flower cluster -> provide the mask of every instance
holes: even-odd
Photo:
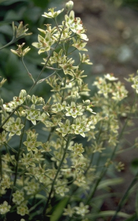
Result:
[[[9,139],[8,133],[6,131],[2,131],[2,133],[0,133],[0,146],[2,147]]]
[[[44,12],[45,13],[41,16],[48,18],[55,18],[61,13],[65,10],[64,9],[56,11],[55,12],[54,8],[50,8],[48,13]]]
[[[68,28],[71,29],[72,32],[78,35],[80,39],[82,39],[86,41],[88,41],[87,35],[83,33],[85,33],[85,30],[82,23],[81,19],[79,17],[75,18],[75,14],[73,10],[68,14],[70,15],[65,15],[65,23]]]
[[[30,48],[28,47],[24,49],[23,50],[23,46],[26,44],[24,43],[23,42],[20,46],[19,44],[17,50],[15,50],[11,49],[12,52],[20,57],[24,57],[30,50]]]
[[[7,204],[9,203],[6,201],[5,201],[1,204],[0,205],[0,214],[5,214],[10,211],[11,206]]]
[[[61,133],[63,137],[68,134],[79,134],[83,137],[85,137],[85,133],[86,133],[92,129],[90,128],[94,128],[94,126],[93,121],[88,119],[84,116],[76,118],[72,124],[71,123],[69,119],[67,119],[64,123],[60,122],[58,123],[59,127],[59,128],[56,129],[57,131]]]
[[[17,39],[19,39],[32,34],[33,33],[27,33],[28,29],[27,27],[26,29],[27,25],[23,25],[23,22],[20,22],[18,27],[14,25],[14,21],[12,24],[13,32],[13,36]]]
[[[3,128],[8,132],[9,132],[9,137],[16,135],[20,136],[21,134],[21,132],[24,126],[25,125],[21,123],[21,118],[19,118],[19,117],[15,119],[16,118],[12,117],[4,124]],[[8,117],[6,116],[7,117],[3,116],[3,121]]]
[[[12,183],[8,175],[5,173],[2,177],[2,179],[0,183],[0,195],[2,195],[6,193],[6,190],[10,188],[12,184]]]
[[[68,205],[66,209],[64,209],[64,215],[69,215],[67,216],[72,217],[74,213],[75,213],[83,217],[89,212],[88,208],[90,207],[88,205],[84,205],[83,202],[80,202],[80,204],[77,208],[77,206],[72,208],[71,207],[68,203]]]
[[[29,213],[29,211],[27,205],[26,206],[27,202],[26,201],[22,202],[18,207],[17,205],[17,214],[21,214],[19,215],[23,216]]]
[[[25,216],[24,215],[29,213],[29,211],[27,206],[27,202],[28,201],[24,200],[24,192],[22,191],[17,190],[16,192],[12,194],[13,197],[12,201],[16,204],[17,208],[17,214],[20,214],[21,216]]]
[[[122,100],[126,97],[127,97],[128,92],[127,91],[120,81],[117,81],[116,83],[117,77],[116,79],[113,75],[109,74],[106,74],[104,78],[100,77],[99,79],[98,77],[98,81],[96,81],[92,84],[95,85],[96,85],[98,89],[98,93],[101,94],[103,94],[105,98],[107,98],[111,96],[113,100],[117,101],[118,102]]]
[[[69,41],[71,37],[73,41],[72,46],[76,48],[81,51],[87,51],[87,49],[85,47],[88,40],[86,33],[85,35],[85,30],[82,23],[81,19],[77,17],[76,19],[73,9],[69,12],[69,14],[65,14],[65,20],[66,21],[62,22],[62,25],[58,25],[57,28],[52,28],[51,25],[47,25],[47,30],[39,29],[39,30],[43,35],[38,35],[38,42],[34,42],[33,45],[35,47],[39,49],[38,53],[48,52],[54,47],[55,43],[57,43],[61,44],[60,41]],[[54,8],[50,8],[48,13],[45,12],[42,16],[48,18],[53,18],[55,19],[59,14],[63,12],[64,9],[56,11],[55,12]],[[77,34],[77,37],[73,37],[71,36],[75,34]],[[66,64],[68,64],[67,60],[66,59]],[[57,59],[58,58],[55,58],[55,62]],[[55,51],[55,48],[52,50]],[[72,6],[71,2],[69,5],[71,4]],[[68,8],[68,3],[67,6]]]
[[[19,106],[23,104],[25,102],[27,95],[26,91],[24,89],[22,90],[21,91],[18,97],[17,96],[13,97],[13,101],[8,102],[10,103],[3,104],[3,107],[5,111],[10,112],[11,112]]]
[[[24,140],[24,145],[27,147],[28,151],[33,151],[37,152],[38,151],[37,146],[38,148],[41,144],[41,142],[38,142],[37,139],[38,134],[35,134],[37,133],[33,130],[34,131],[30,130],[28,131],[27,132],[27,138],[25,142]]]
[[[17,204],[18,205],[22,204],[20,203],[24,201],[24,193],[21,191],[17,190],[16,192],[12,194],[13,198],[13,202]]]
[[[37,193],[38,189],[39,189],[39,185],[36,181],[35,179],[32,179],[30,182],[29,179],[28,179],[25,181],[26,185],[24,188],[26,191],[28,195],[35,195],[33,194]]]
[[[131,74],[129,78],[127,79],[126,80],[132,83],[132,88],[134,88],[137,94],[138,92],[138,76],[136,75],[135,77],[134,74]],[[137,73],[138,75],[138,70]]]
[[[88,39],[81,18],[75,17],[75,13],[72,9],[74,3],[70,0],[66,5],[65,9],[57,10],[53,8],[41,16],[55,21],[55,26],[52,24],[47,24],[44,29],[39,28],[38,41],[31,44],[36,48],[43,59],[42,63],[43,67],[36,80],[31,76],[33,84],[29,91],[22,89],[18,96],[14,96],[12,101],[5,103],[1,98],[0,107],[0,111],[2,117],[0,139],[0,149],[2,156],[0,154],[0,193],[2,200],[0,206],[0,214],[12,213],[16,211],[18,215],[23,216],[29,220],[40,219],[35,217],[37,209],[37,216],[46,220],[53,217],[55,208],[66,207],[60,215],[65,220],[63,216],[69,216],[69,219],[87,221],[91,218],[94,208],[88,205],[94,205],[93,195],[98,188],[97,183],[104,182],[103,177],[106,173],[108,168],[113,164],[113,158],[118,145],[119,132],[122,128],[122,134],[125,130],[120,123],[120,117],[129,117],[129,114],[137,112],[137,105],[130,107],[123,103],[128,94],[123,84],[112,74],[107,74],[94,81],[93,86],[97,86],[97,90],[91,97],[88,85],[84,82],[85,72],[82,68],[84,64],[91,65],[89,57],[85,52]],[[51,87],[51,93],[47,101],[42,98],[32,94],[32,90],[37,84],[45,83]],[[27,29],[20,23],[18,28],[14,26],[14,33],[17,39],[26,34]],[[30,48],[23,49],[24,44],[18,46],[18,50],[12,50],[13,53],[21,57],[26,55]],[[138,93],[138,77],[131,76],[128,80],[132,82],[132,86]],[[59,24],[57,18],[63,11],[67,13],[64,16],[64,20]],[[42,74],[44,70],[49,70],[50,74],[42,79]],[[120,171],[125,167],[120,161],[116,167]],[[11,193],[9,201],[5,201],[7,194],[9,188]],[[127,120],[125,126],[129,126],[131,122]],[[6,81],[2,79],[0,86]],[[135,145],[137,147],[137,139]]]
[[[8,133],[3,132],[3,137],[1,141],[2,145],[6,142],[7,136],[17,135],[21,137],[22,143],[22,151],[20,155],[20,160],[16,155],[15,165],[19,167],[17,171],[18,179],[13,181],[23,188],[12,193],[12,202],[16,205],[18,214],[22,216],[30,213],[27,206],[28,202],[28,196],[35,196],[45,190],[46,197],[49,193],[49,200],[53,195],[63,197],[71,191],[71,187],[70,182],[84,190],[88,189],[85,174],[89,166],[90,160],[85,157],[85,150],[82,144],[70,140],[70,137],[81,135],[83,137],[87,137],[89,132],[95,129],[96,122],[92,116],[94,113],[92,107],[91,101],[87,99],[80,102],[82,96],[89,96],[89,91],[88,86],[82,81],[85,76],[79,66],[83,63],[91,65],[89,58],[86,54],[78,53],[79,65],[75,65],[75,60],[69,56],[70,50],[65,52],[63,45],[63,41],[68,42],[71,47],[81,51],[87,51],[86,46],[87,37],[82,23],[80,18],[76,18],[72,10],[65,15],[65,20],[62,24],[52,28],[52,25],[46,25],[46,30],[39,29],[38,42],[32,43],[38,50],[38,54],[46,52],[48,57],[44,58],[44,65],[48,68],[52,67],[56,74],[45,80],[52,88],[53,95],[50,100],[51,102],[45,103],[43,98],[32,95],[28,95],[26,91],[22,90],[18,97],[14,97],[12,101],[2,106],[4,110],[2,114],[4,126],[3,127]],[[79,206],[74,207],[73,211],[79,216],[84,217],[88,212],[88,206],[81,203]],[[50,134],[47,141],[39,141],[39,134],[37,131],[37,125],[40,125],[41,129]],[[63,10],[56,11],[52,8],[48,13],[44,13],[43,17],[52,18],[56,18]],[[11,51],[19,56],[24,56],[30,49],[22,50],[24,43],[16,49],[18,51]],[[36,130],[29,128],[22,123],[24,118],[29,122],[36,126]],[[5,168],[11,160],[5,155]],[[7,181],[6,188],[10,188],[11,180]],[[60,46],[59,50],[55,52],[56,44]],[[14,116],[10,117],[10,113],[14,113]],[[3,194],[6,192],[3,187]],[[38,80],[41,84],[41,79]],[[11,165],[11,170],[13,169]]]

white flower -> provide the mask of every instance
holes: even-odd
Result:
[[[12,206],[8,205],[7,201],[4,201],[3,204],[0,204],[0,214],[4,214],[8,212],[9,212],[9,211],[11,207]]]
[[[54,8],[50,8],[48,13],[44,12],[45,13],[41,16],[48,18],[54,18],[58,16],[58,15],[64,11],[64,9],[58,10],[59,11],[54,11]]]
[[[115,81],[119,79],[115,77],[114,78],[113,74],[109,74],[109,73],[105,75],[105,78],[110,81]]]
[[[65,213],[64,211],[63,215],[68,215],[66,216],[72,217],[72,216],[74,213],[74,208],[71,208],[70,204],[69,206],[68,204],[67,208],[64,209]]]
[[[83,216],[87,215],[85,214],[89,212],[88,208],[89,206],[88,205],[84,205],[82,201],[79,206],[80,207],[75,207],[76,211],[76,213],[82,216]]]
[[[66,3],[66,8],[67,10],[71,10],[73,8],[74,4],[74,2],[72,1],[70,1]]]

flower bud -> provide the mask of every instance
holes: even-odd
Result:
[[[19,98],[23,98],[23,97],[27,96],[27,94],[26,90],[23,89],[20,91]]]
[[[0,82],[0,89],[3,85],[7,80],[3,78]],[[0,75],[0,77],[1,77],[1,76]]]
[[[69,11],[73,8],[74,4],[74,2],[70,0],[70,1],[66,3],[66,9]]]
[[[12,22],[13,36],[17,39],[19,39],[32,34],[33,33],[27,33],[28,30],[29,29],[25,27],[28,25],[23,25],[23,22],[22,21],[20,22],[18,27],[14,25],[14,22]]]

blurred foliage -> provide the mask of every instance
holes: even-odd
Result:
[[[131,170],[135,175],[138,170],[138,158],[136,158],[132,160],[134,161],[131,162],[131,167],[130,165]]]
[[[127,6],[132,8],[136,10],[138,10],[138,0],[108,0],[111,2],[115,4],[115,5],[120,7],[121,6]]]
[[[34,33],[30,36],[28,36],[24,39],[19,40],[16,44],[12,45],[9,47],[0,51],[0,75],[7,79],[7,84],[6,82],[5,87],[1,92],[1,96],[5,101],[9,101],[13,96],[18,95],[19,91],[23,88],[29,89],[32,83],[29,79],[25,69],[19,57],[18,59],[14,54],[10,52],[10,48],[14,49],[18,48],[15,46],[24,42],[27,44],[24,46],[30,46],[31,50],[25,58],[25,62],[28,69],[35,79],[39,73],[42,67],[40,66],[41,60],[42,62],[41,56],[38,56],[37,51],[31,44],[35,41],[37,41],[37,37],[38,33],[37,27],[44,27],[43,23],[48,23],[48,20],[47,20],[41,16],[43,13],[45,11],[53,5],[58,8],[61,7],[62,0],[57,0],[56,2],[52,0],[43,0],[45,1],[37,0],[29,0],[31,1],[25,0],[0,0],[0,47],[6,44],[11,41],[12,37],[12,22],[14,21],[15,25],[19,26],[18,25],[20,21],[23,21],[23,25],[28,24],[29,32]],[[50,89],[46,88],[44,83],[41,89],[36,88],[34,93],[40,96],[47,97],[48,90]],[[46,69],[43,75],[45,76],[49,74]]]

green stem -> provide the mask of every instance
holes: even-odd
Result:
[[[13,191],[14,191],[14,187],[16,186],[17,177],[18,173],[18,169],[19,161],[21,150],[22,143],[25,129],[26,121],[27,121],[25,117],[24,123],[24,127],[20,137],[19,149],[18,150],[16,161],[15,171],[15,175],[13,183],[13,186],[9,200],[9,205],[11,203],[11,199]]]
[[[108,169],[104,167],[103,171],[102,171],[100,176],[97,180],[93,189],[88,198],[86,202],[86,204],[89,204],[90,201],[93,197],[95,193],[100,182],[105,174],[107,170]]]
[[[45,220],[46,211],[47,211],[49,203],[50,203],[52,194],[53,192],[55,183],[59,173],[61,169],[61,167],[65,158],[68,147],[70,142],[70,138],[68,136],[68,139],[66,143],[66,147],[65,147],[63,155],[58,168],[55,176],[53,180],[53,182],[51,186],[50,192],[49,193],[48,198],[43,211],[43,220]]]
[[[14,113],[14,112],[18,110],[19,106],[20,107],[22,106],[20,105],[16,107],[5,120],[0,126],[0,128],[1,130],[4,125],[10,118]]]
[[[49,142],[52,135],[54,133],[55,127],[52,127],[50,131],[46,142]],[[46,152],[45,151],[43,157],[44,155],[44,158],[45,160],[48,153]],[[44,160],[42,163],[42,167],[44,164]]]
[[[85,176],[86,175],[90,168],[91,168],[93,160],[94,154],[95,153],[92,153],[90,161],[88,166],[85,172]]]
[[[111,155],[110,160],[113,160],[115,154],[119,145],[119,139],[120,141],[122,137],[127,126],[127,125],[129,118],[127,118],[123,127],[120,134],[118,139],[118,143],[115,147]]]
[[[43,67],[41,71],[38,75],[35,81],[32,86],[28,92],[28,94],[31,92],[36,85],[40,78],[49,60],[52,54],[50,54],[47,59],[47,61],[46,61],[44,66]]]
[[[52,19],[55,21],[57,29],[59,30],[57,31],[61,31],[59,29],[58,21],[57,23],[57,18],[56,17]]]
[[[27,73],[32,80],[34,84],[34,82],[35,82],[33,77],[32,76],[32,75],[29,71],[24,61],[24,57],[22,55],[22,62],[27,72]]]
[[[103,169],[99,177],[96,182],[94,187],[88,198],[86,202],[88,204],[93,197],[96,191],[98,186],[102,179],[105,175],[107,171],[108,167],[103,167]],[[121,139],[125,130],[127,125],[128,119],[125,121],[125,123],[119,136],[118,141]],[[111,155],[110,160],[113,160],[115,154],[119,144],[119,141],[118,143],[115,147]]]
[[[23,131],[22,132],[20,138],[19,150],[18,151],[17,158],[16,163],[17,161],[16,165],[15,172],[14,187],[16,184],[17,179],[18,167],[19,160],[21,149],[23,138],[24,133],[25,129],[26,122],[26,118],[25,118]]]
[[[65,24],[62,29],[58,40],[56,45],[55,46],[51,51],[51,52],[46,61],[41,71],[38,75],[34,83],[30,89],[28,93],[29,94],[36,85],[40,78],[43,72],[47,65],[49,60],[53,53],[56,49],[59,44],[60,40],[61,40],[61,36],[65,26]]]
[[[1,50],[16,42],[16,38],[13,36],[12,40],[5,45],[0,48],[0,50]]]
[[[134,178],[130,184],[128,188],[124,194],[122,198],[119,203],[115,213],[111,220],[111,221],[115,221],[118,213],[121,209],[124,204],[126,199],[128,196],[129,192],[131,189],[135,184],[138,180],[138,172],[137,172]]]

